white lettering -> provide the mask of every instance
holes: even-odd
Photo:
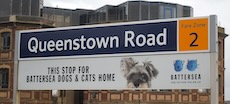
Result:
[[[55,42],[53,40],[49,40],[51,41],[48,41],[47,46],[48,50],[50,51],[54,51],[55,49]]]
[[[80,48],[80,44],[78,43],[79,41],[79,39],[74,39],[73,42],[73,50],[78,50]]]
[[[119,48],[119,38],[118,36],[100,37],[87,37],[87,38],[83,35],[82,35],[78,38],[71,39],[49,40],[40,40],[35,37],[31,37],[28,41],[27,47],[29,51],[29,52],[36,53],[50,51],[48,52],[56,51],[60,51],[67,50],[69,51],[82,49],[81,50],[91,49],[91,50],[96,48],[100,49],[102,48],[106,49],[107,48]],[[125,31],[124,34],[124,47],[133,47],[137,46],[140,47],[144,47],[145,45],[149,46],[153,46],[152,47],[156,45],[161,46],[167,45],[167,28],[163,28],[161,32],[157,34],[150,33],[146,34],[135,34],[135,32],[130,30]]]
[[[159,33],[156,40],[158,45],[163,46],[163,45],[167,45],[167,39],[166,41],[167,35],[167,29],[165,28],[163,28],[163,33]],[[161,40],[161,38],[162,38],[162,39]]]
[[[114,40],[116,44],[116,48],[120,47],[119,46],[119,38],[116,36],[112,37],[110,37],[110,48],[113,48],[114,44],[113,46]]]
[[[56,43],[56,47],[55,47],[57,51],[62,51],[63,49],[63,41],[61,40],[57,40]]]
[[[82,50],[86,49],[84,42],[87,40],[85,39],[84,35],[82,35],[80,40],[81,44],[81,49],[84,49]]]
[[[153,34],[148,34],[147,37],[148,37],[147,44],[149,46],[155,46],[155,35]]]
[[[105,48],[107,48],[109,41],[109,37],[106,38],[106,40],[103,36],[100,41],[99,38],[96,38],[96,41],[98,45],[98,48],[102,48],[102,46]]]
[[[70,39],[66,39],[68,40],[64,40],[64,50],[72,50],[72,40]],[[66,48],[69,47],[68,49]]]
[[[160,46],[167,45],[167,28],[163,28],[163,32],[158,34],[159,35],[155,35],[151,33],[146,35],[142,34],[140,34],[136,35],[133,31],[125,31],[125,47],[128,47],[129,45],[129,44],[133,47],[137,46],[136,45],[140,47],[142,47],[146,45],[151,46],[159,45]]]
[[[45,52],[47,50],[46,45],[47,45],[47,41],[44,41],[43,45],[41,40],[40,42],[39,40],[39,51],[41,52]]]
[[[128,47],[128,43],[131,43],[129,44],[133,47],[135,47],[135,45],[133,41],[135,35],[133,31],[125,31],[125,47]]]
[[[29,45],[27,45],[30,52],[38,53],[37,52],[38,46],[38,42],[37,38],[33,37],[29,39],[28,44]],[[32,46],[30,45],[35,44]]]
[[[144,46],[146,42],[146,38],[143,34],[139,34],[136,38],[136,42],[139,47],[140,47]],[[142,39],[142,43],[141,41]]]
[[[91,49],[95,48],[96,44],[96,42],[94,38],[90,38],[86,41],[86,45],[88,49]],[[90,43],[91,43],[91,44],[90,45]]]

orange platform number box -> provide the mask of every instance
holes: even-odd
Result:
[[[209,29],[208,22],[208,18],[203,18],[199,19],[183,20],[181,20],[179,22],[179,51],[196,51],[196,50],[200,51],[204,50],[208,50],[209,44],[208,45],[209,39],[208,27]]]

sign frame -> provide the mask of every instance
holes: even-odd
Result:
[[[218,38],[217,31],[218,33],[217,26],[217,16],[213,15],[206,17],[198,17],[192,18],[194,17],[184,18],[179,18],[180,20],[193,19],[208,18],[208,43],[208,50],[195,51],[169,52],[162,53],[160,52],[153,53],[157,55],[172,54],[177,54],[196,53],[210,53],[211,61],[210,63],[211,65],[210,83],[211,95],[210,101],[211,99],[211,104],[215,104],[218,103],[218,70],[215,70],[219,68],[218,67],[217,62],[218,64]],[[155,20],[145,21],[129,22],[109,24],[103,24],[95,25],[83,26],[75,27],[77,26],[71,27],[67,27],[50,29],[34,30],[29,30],[16,32],[15,45],[15,50],[14,69],[14,97],[13,95],[14,100],[14,104],[15,104],[19,101],[20,98],[19,97],[18,82],[17,78],[18,76],[18,71],[21,71],[18,68],[20,61],[33,60],[42,60],[47,58],[24,58],[26,59],[20,58],[20,52],[19,54],[20,46],[20,41],[21,37],[20,35],[21,33],[32,32],[47,31],[62,30],[69,29],[88,28],[99,27],[108,26],[112,26],[131,24],[136,24],[154,22],[159,22],[179,20],[177,19],[166,19],[164,20]],[[87,55],[82,57],[81,56],[75,57],[77,56],[72,57],[71,55],[71,58],[86,58],[107,57],[111,57],[110,55],[102,55],[90,56]],[[61,59],[70,58],[68,57],[56,57],[52,58],[48,58],[51,59]],[[123,55],[118,55],[112,56],[112,57],[123,56],[132,55],[130,54],[121,54]],[[143,55],[142,53],[140,54],[134,54],[139,56]],[[148,54],[143,54],[146,55],[150,55]]]

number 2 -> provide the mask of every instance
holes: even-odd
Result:
[[[198,46],[198,44],[195,44],[195,43],[198,38],[198,37],[197,33],[191,33],[190,36],[195,35],[195,38],[190,45],[190,47]]]

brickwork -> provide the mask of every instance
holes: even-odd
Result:
[[[0,88],[0,104],[12,104],[13,102],[13,91],[14,67],[14,60],[15,36],[15,32],[19,30],[37,29],[42,28],[43,28],[43,26],[35,23],[23,23],[11,22],[7,21],[4,23],[0,23],[0,33],[6,32],[10,32],[10,48],[8,49],[2,50],[4,49],[0,49],[0,68],[4,68],[9,70],[9,81],[8,88]],[[51,100],[52,94],[51,96],[51,91],[20,91],[20,98],[21,104],[52,104],[52,98]]]

